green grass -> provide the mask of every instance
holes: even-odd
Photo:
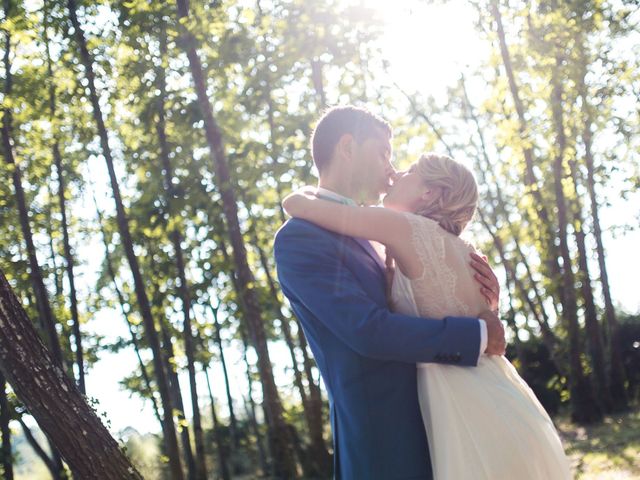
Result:
[[[587,427],[573,425],[569,422],[567,417],[556,417],[555,422],[563,441],[567,454],[571,461],[576,480],[609,480],[636,479],[640,478],[640,409],[636,408],[632,411],[622,414],[607,416],[603,423]]]

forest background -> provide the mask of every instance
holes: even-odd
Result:
[[[23,335],[0,338],[0,410],[4,478],[78,478],[97,461],[86,455],[82,443],[65,448],[74,435],[104,443],[109,433],[126,447],[123,468],[131,461],[144,478],[327,478],[331,469],[331,442],[326,395],[301,328],[279,291],[272,253],[272,237],[286,218],[279,202],[291,190],[316,181],[307,145],[314,123],[326,107],[351,103],[368,107],[394,125],[394,165],[403,169],[425,151],[447,153],[473,168],[481,189],[480,209],[467,234],[489,258],[502,282],[501,315],[508,329],[510,358],[559,425],[579,477],[639,474],[640,436],[625,433],[640,428],[640,306],[637,283],[640,207],[640,53],[638,1],[497,1],[272,0],[147,2],[143,1],[2,0],[0,224],[0,296],[0,321],[20,325],[28,318],[48,348],[47,356],[25,342],[23,352],[68,376],[40,377],[6,345],[21,344]],[[71,379],[110,430],[84,427],[57,396],[48,403],[42,389],[56,392]],[[588,460],[604,444],[605,456]]]

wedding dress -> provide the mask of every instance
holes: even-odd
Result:
[[[560,439],[550,418],[531,390],[504,356],[490,356],[482,354],[477,367],[465,367],[430,363],[418,364],[418,395],[429,443],[429,447],[435,480],[562,480],[572,478]],[[449,316],[476,316],[488,308],[473,277],[474,272],[469,264],[469,252],[475,249],[462,239],[444,230],[433,220],[407,213],[412,231],[412,242],[425,271],[421,278],[409,280],[397,267],[391,289],[393,308],[404,314],[439,319]]]

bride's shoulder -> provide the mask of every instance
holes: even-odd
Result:
[[[437,221],[427,217],[414,213],[408,212],[404,212],[405,216],[414,229],[426,230],[433,231],[444,231],[440,226]]]

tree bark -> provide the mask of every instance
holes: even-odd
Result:
[[[255,280],[248,264],[244,242],[240,229],[236,200],[232,185],[220,130],[213,116],[212,109],[206,90],[206,86],[200,59],[196,51],[196,38],[185,26],[181,24],[181,42],[189,60],[192,75],[205,127],[205,134],[209,148],[210,157],[213,164],[232,247],[239,288],[239,295],[242,299],[246,321],[251,339],[257,353],[260,376],[263,387],[266,408],[270,419],[269,438],[274,464],[274,476],[285,478],[294,478],[297,474],[296,463],[291,449],[292,443],[289,428],[284,419],[284,411],[274,380],[261,313],[255,292],[251,286]],[[178,19],[188,19],[189,13],[186,0],[177,0]]]
[[[118,444],[110,435],[74,384],[54,362],[52,357],[38,337],[20,302],[13,293],[3,273],[0,270],[0,369],[18,396],[66,460],[75,476],[85,479],[143,479],[123,454]]]
[[[167,438],[167,453],[169,457],[170,467],[174,480],[183,480],[183,473],[180,461],[177,439],[172,415],[173,411],[166,371],[162,362],[160,344],[151,311],[144,283],[134,251],[126,213],[122,201],[119,186],[114,167],[112,155],[95,85],[92,59],[88,51],[83,30],[80,25],[76,13],[77,9],[76,0],[66,0],[69,14],[74,30],[89,87],[93,116],[97,126],[101,147],[107,166],[116,208],[116,213],[118,226],[126,256],[131,269],[137,298],[148,342],[153,352],[154,367],[163,407],[163,420],[165,424],[164,432]]]

